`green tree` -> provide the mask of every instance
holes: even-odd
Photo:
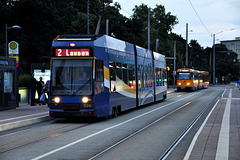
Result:
[[[207,57],[204,57],[203,50],[202,51],[200,44],[196,41],[198,40],[191,40],[189,44],[190,48],[189,46],[189,60],[190,66],[192,66],[197,69],[202,70],[203,67],[204,69],[204,61],[206,60],[205,58]]]
[[[169,39],[169,34],[172,30],[174,25],[178,23],[177,20],[176,16],[172,16],[170,12],[166,13],[165,7],[161,5],[156,5],[156,7],[152,9],[150,9],[150,23],[151,45],[151,49],[155,48],[156,43],[155,42],[156,39],[159,39],[159,52],[169,50],[169,44],[165,42]],[[144,4],[140,4],[142,5],[136,6],[133,10],[134,12],[130,20],[131,20],[133,25],[132,24],[131,33],[135,34],[136,41],[135,43],[143,47],[147,48],[147,44],[148,44],[147,40],[148,26],[148,6]]]
[[[230,82],[230,79],[236,79],[238,74],[239,68],[237,65],[237,54],[234,52],[228,50],[225,46],[226,45],[218,44],[215,46],[216,54],[216,77],[220,78],[218,79],[220,80],[223,76],[225,77],[225,81]]]

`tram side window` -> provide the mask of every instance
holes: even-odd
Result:
[[[98,94],[104,92],[104,77],[103,64],[103,60],[96,60],[95,63],[95,72],[96,76],[95,81],[95,94]]]
[[[156,74],[155,72],[156,78],[156,86],[160,86],[160,69],[158,68],[156,68]]]
[[[116,90],[116,79],[115,66],[116,66],[115,62],[111,61],[109,62],[110,76],[110,90],[111,92],[115,92]]]
[[[117,62],[116,64],[117,72],[117,77],[122,80],[122,67],[121,63]]]
[[[135,75],[134,66],[133,64],[128,64],[129,78],[129,84],[128,85],[132,88],[136,87],[135,79]]]
[[[149,69],[150,69],[149,72],[150,73],[149,78],[149,83],[150,87],[153,87],[153,78],[154,80],[153,75],[154,75],[152,70],[153,70],[152,66],[150,66]]]
[[[198,80],[198,76],[195,72],[193,76],[195,78],[191,78],[194,80]]]
[[[163,81],[164,83],[163,79],[164,81],[163,70],[164,69],[160,69],[160,75],[159,76],[160,80],[159,78],[160,84],[160,86],[164,86]]]
[[[204,75],[200,74],[200,80],[203,80],[203,76]]]
[[[161,70],[163,71],[163,77],[162,78],[163,82],[163,86],[167,86],[167,73],[166,69]]]
[[[204,75],[203,78],[204,82],[208,82],[209,80],[209,75]]]
[[[146,86],[146,79],[145,70],[145,66],[143,65],[141,66],[142,70],[142,82],[143,80],[142,88],[145,88]]]
[[[128,84],[128,68],[127,63],[123,63],[122,67],[123,71],[123,81],[127,86]]]
[[[149,82],[150,78],[149,76],[150,76],[149,72],[150,74],[149,70],[149,66],[145,66],[145,75],[146,83],[145,83],[147,88],[148,87],[150,86]]]

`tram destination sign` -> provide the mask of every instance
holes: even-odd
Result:
[[[55,56],[58,57],[89,57],[90,55],[90,49],[56,49],[55,52]]]

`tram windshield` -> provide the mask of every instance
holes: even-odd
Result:
[[[52,82],[51,80],[52,86],[51,91],[51,95],[91,95],[92,93],[92,65],[93,61],[91,60],[86,60],[80,59],[82,60],[76,59],[53,59],[52,62]]]
[[[192,73],[180,73],[182,72],[178,73],[178,75],[177,79],[180,80],[192,80],[193,78]]]

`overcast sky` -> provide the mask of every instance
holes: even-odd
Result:
[[[232,40],[236,37],[240,37],[240,0],[113,0],[113,2],[119,2],[122,9],[120,13],[127,17],[133,14],[132,10],[135,6],[143,3],[147,5],[152,8],[155,8],[156,4],[160,4],[164,6],[166,10],[166,12],[170,12],[178,18],[179,23],[174,26],[173,32],[176,33],[186,39],[186,23],[188,23],[188,27],[189,33],[188,37],[190,42],[191,38],[197,40],[200,45],[204,47],[212,47],[213,43],[213,39],[211,34],[216,34],[216,43],[220,43],[220,41],[228,40]],[[193,8],[194,7],[197,13],[197,15]],[[198,16],[200,17],[201,21],[199,20]],[[203,23],[202,25],[201,20]]]

